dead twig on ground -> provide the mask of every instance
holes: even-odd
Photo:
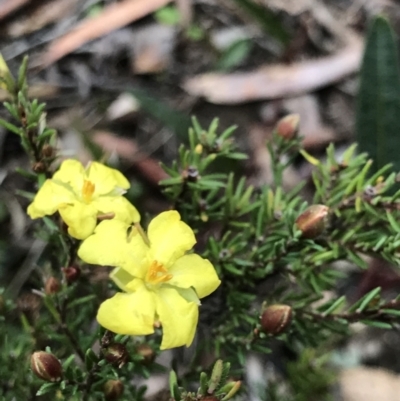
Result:
[[[201,74],[188,79],[183,84],[184,89],[193,96],[204,97],[210,102],[220,104],[235,104],[264,99],[275,99],[309,92],[331,84],[358,70],[361,62],[363,43],[358,37],[353,37],[345,48],[336,54],[313,60],[304,61],[290,65],[278,65],[266,66],[250,72],[226,74],[212,73]]]

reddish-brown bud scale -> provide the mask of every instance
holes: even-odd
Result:
[[[110,345],[109,345],[104,352],[105,359],[110,363],[120,368],[127,362],[128,358],[128,353],[126,348],[123,344],[119,343],[114,343]]]
[[[292,315],[292,308],[287,305],[276,304],[268,307],[262,312],[261,319],[261,326],[264,332],[268,334],[276,335],[280,334],[286,330],[291,323]]]
[[[78,280],[80,276],[81,272],[79,268],[75,266],[71,266],[63,268],[62,269],[62,273],[63,271],[66,280],[68,284],[70,284]]]
[[[41,174],[39,173],[44,173],[46,171],[46,167],[44,163],[42,162],[37,162],[32,165],[32,170],[36,173]]]
[[[42,148],[42,155],[45,157],[50,158],[55,156],[55,152],[54,148],[50,145],[48,144],[44,144]]]
[[[309,239],[313,239],[320,235],[324,231],[325,227],[325,219],[328,214],[329,210],[328,206],[322,205],[312,205],[306,209],[303,213],[298,216],[296,220],[296,225],[298,229],[302,232],[302,237]]]
[[[120,398],[123,393],[124,389],[124,387],[123,383],[119,380],[109,380],[105,383],[104,387],[104,391],[105,399],[108,401],[116,401]]]
[[[39,351],[32,354],[31,359],[31,368],[34,374],[41,379],[47,381],[51,382],[55,382],[61,380],[62,376],[62,366],[59,360],[52,354],[43,351]]]
[[[277,134],[283,138],[288,140],[292,139],[297,135],[299,128],[300,116],[297,114],[290,114],[280,119],[282,120],[279,120],[275,128]]]
[[[137,353],[143,357],[142,361],[143,365],[149,365],[153,362],[154,362],[156,355],[155,351],[147,344],[140,344],[136,349]]]
[[[50,277],[46,280],[45,285],[45,292],[48,296],[49,295],[55,294],[59,292],[61,288],[61,284],[59,280],[57,278],[53,277]]]

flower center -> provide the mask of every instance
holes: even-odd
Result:
[[[151,284],[157,284],[169,281],[173,276],[171,276],[173,275],[168,273],[167,269],[160,263],[156,261],[153,261],[150,266],[146,275],[145,281]]]
[[[88,180],[84,180],[84,182],[82,188],[82,197],[84,201],[84,202],[88,203],[91,201],[93,193],[94,193],[95,189],[95,184]]]

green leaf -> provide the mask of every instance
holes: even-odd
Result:
[[[217,69],[223,71],[228,71],[238,66],[245,61],[249,54],[252,48],[252,42],[247,39],[242,39],[235,42],[228,47],[222,54],[220,58],[217,63]]]
[[[400,81],[397,51],[397,46],[390,26],[387,20],[379,15],[372,23],[368,35],[361,71],[360,87],[357,100],[356,133],[360,151],[368,153],[374,161],[374,170],[378,169],[388,163],[393,163],[395,170],[400,170],[400,159],[398,155],[398,149],[400,145]]]
[[[200,396],[205,396],[206,394],[207,389],[208,385],[208,378],[206,373],[205,372],[201,372],[200,375],[200,386],[197,393]]]
[[[188,131],[191,124],[190,118],[182,112],[172,108],[158,97],[150,95],[147,91],[136,89],[131,91],[133,96],[138,100],[143,110],[164,126],[168,128],[178,136],[180,140],[187,143],[188,139]]]
[[[395,232],[398,233],[400,232],[400,226],[396,219],[391,212],[387,210],[386,213],[388,220],[390,224],[390,225]]]
[[[56,383],[46,383],[42,385],[38,391],[37,390],[36,396],[40,396],[48,393],[57,389],[58,388],[58,384]]]
[[[373,327],[384,329],[392,329],[392,325],[389,323],[376,321],[366,320],[361,320],[360,322],[366,325]]]
[[[208,390],[207,390],[209,394],[212,394],[220,384],[223,372],[224,366],[223,361],[221,360],[217,360],[214,365],[208,385]]]
[[[18,135],[21,135],[21,130],[19,128],[12,124],[2,119],[0,119],[0,126],[2,126],[8,130]]]
[[[91,370],[96,363],[98,362],[98,358],[97,356],[91,348],[90,348],[86,351],[85,356],[85,363],[87,370]]]
[[[181,393],[178,386],[177,377],[176,372],[172,370],[170,371],[169,380],[169,387],[171,396],[175,401],[179,401],[181,398]]]
[[[178,9],[174,6],[165,6],[156,11],[154,15],[157,21],[162,24],[167,25],[173,25],[171,26],[177,25],[180,21],[181,17]]]
[[[342,296],[332,303],[323,313],[325,316],[330,314],[334,312],[342,306],[346,301],[346,297],[344,296]]]
[[[249,0],[233,0],[238,5],[251,17],[260,25],[265,32],[272,36],[286,46],[290,40],[290,36],[281,21],[279,16],[275,14],[265,6],[259,5],[255,1]]]
[[[96,295],[92,294],[90,295],[88,295],[81,298],[78,298],[72,301],[68,304],[67,309],[70,309],[82,304],[87,303],[88,303],[93,300],[96,299]]]
[[[381,309],[381,312],[386,314],[400,317],[400,310],[392,309]]]
[[[364,309],[366,309],[369,304],[373,301],[375,297],[379,295],[381,291],[381,287],[377,287],[364,296],[361,302],[359,307],[357,308],[357,312],[361,313]]]
[[[18,88],[22,88],[25,82],[26,82],[28,63],[28,55],[24,56],[23,60],[19,69],[18,76],[18,81],[17,79],[18,84]]]

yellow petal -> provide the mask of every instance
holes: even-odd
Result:
[[[96,162],[91,162],[87,169],[87,175],[88,179],[95,184],[95,195],[103,195],[108,194],[116,188],[128,189],[130,185],[129,181],[117,170],[106,166],[100,163]]]
[[[7,64],[4,59],[1,53],[0,54],[0,77],[5,80],[6,80],[6,77],[11,77],[11,74]],[[8,89],[6,84],[4,81],[0,81],[0,87],[6,90]]]
[[[198,254],[191,254],[189,255],[185,255],[178,259],[167,271],[173,275],[173,278],[167,282],[178,287],[185,288],[194,287],[199,298],[202,298],[212,293],[221,283],[212,264],[206,259],[201,258]]]
[[[96,208],[100,214],[106,214],[111,212],[115,214],[114,218],[123,221],[127,223],[138,222],[140,221],[140,216],[137,210],[127,199],[122,196],[101,196],[98,198],[93,200],[92,203]]]
[[[65,204],[74,202],[75,198],[73,192],[66,187],[62,185],[56,183],[52,180],[48,179],[39,190],[35,197],[33,201],[29,206],[27,212],[29,216],[33,219],[39,218],[48,215],[52,215],[58,210],[60,206]]]
[[[93,233],[97,223],[97,211],[92,205],[83,203],[75,200],[72,204],[68,204],[60,207],[59,212],[63,220],[68,226],[68,233],[73,237],[79,239],[84,239]]]
[[[78,251],[78,256],[87,263],[109,266],[120,267],[127,271],[132,276],[141,278],[146,274],[149,263],[147,256],[148,252],[148,248],[144,243],[142,238],[134,227],[130,233],[128,233],[129,225],[119,220],[114,219],[102,221],[96,228],[94,234],[85,240],[81,245]]]
[[[188,302],[182,297],[178,293],[175,289],[164,287],[160,287],[156,294],[156,311],[163,328],[163,337],[160,349],[167,349],[186,345],[187,347],[191,345],[195,334],[198,321],[198,306],[192,302]]]
[[[68,159],[63,161],[61,165],[59,170],[53,175],[53,180],[62,182],[70,185],[77,196],[81,196],[81,194],[85,177],[85,172],[84,168],[80,162],[76,160],[72,159]]]
[[[179,213],[175,211],[168,211],[160,214],[151,221],[148,228],[148,235],[154,260],[158,261],[168,268],[168,267],[186,252],[192,248],[196,242],[194,234],[192,230],[188,225],[181,221]]]
[[[115,333],[127,335],[147,335],[154,332],[155,310],[155,305],[154,294],[147,290],[144,285],[135,292],[127,294],[125,293],[118,293],[113,297],[107,300],[101,304],[97,315],[97,319],[100,325]]]

